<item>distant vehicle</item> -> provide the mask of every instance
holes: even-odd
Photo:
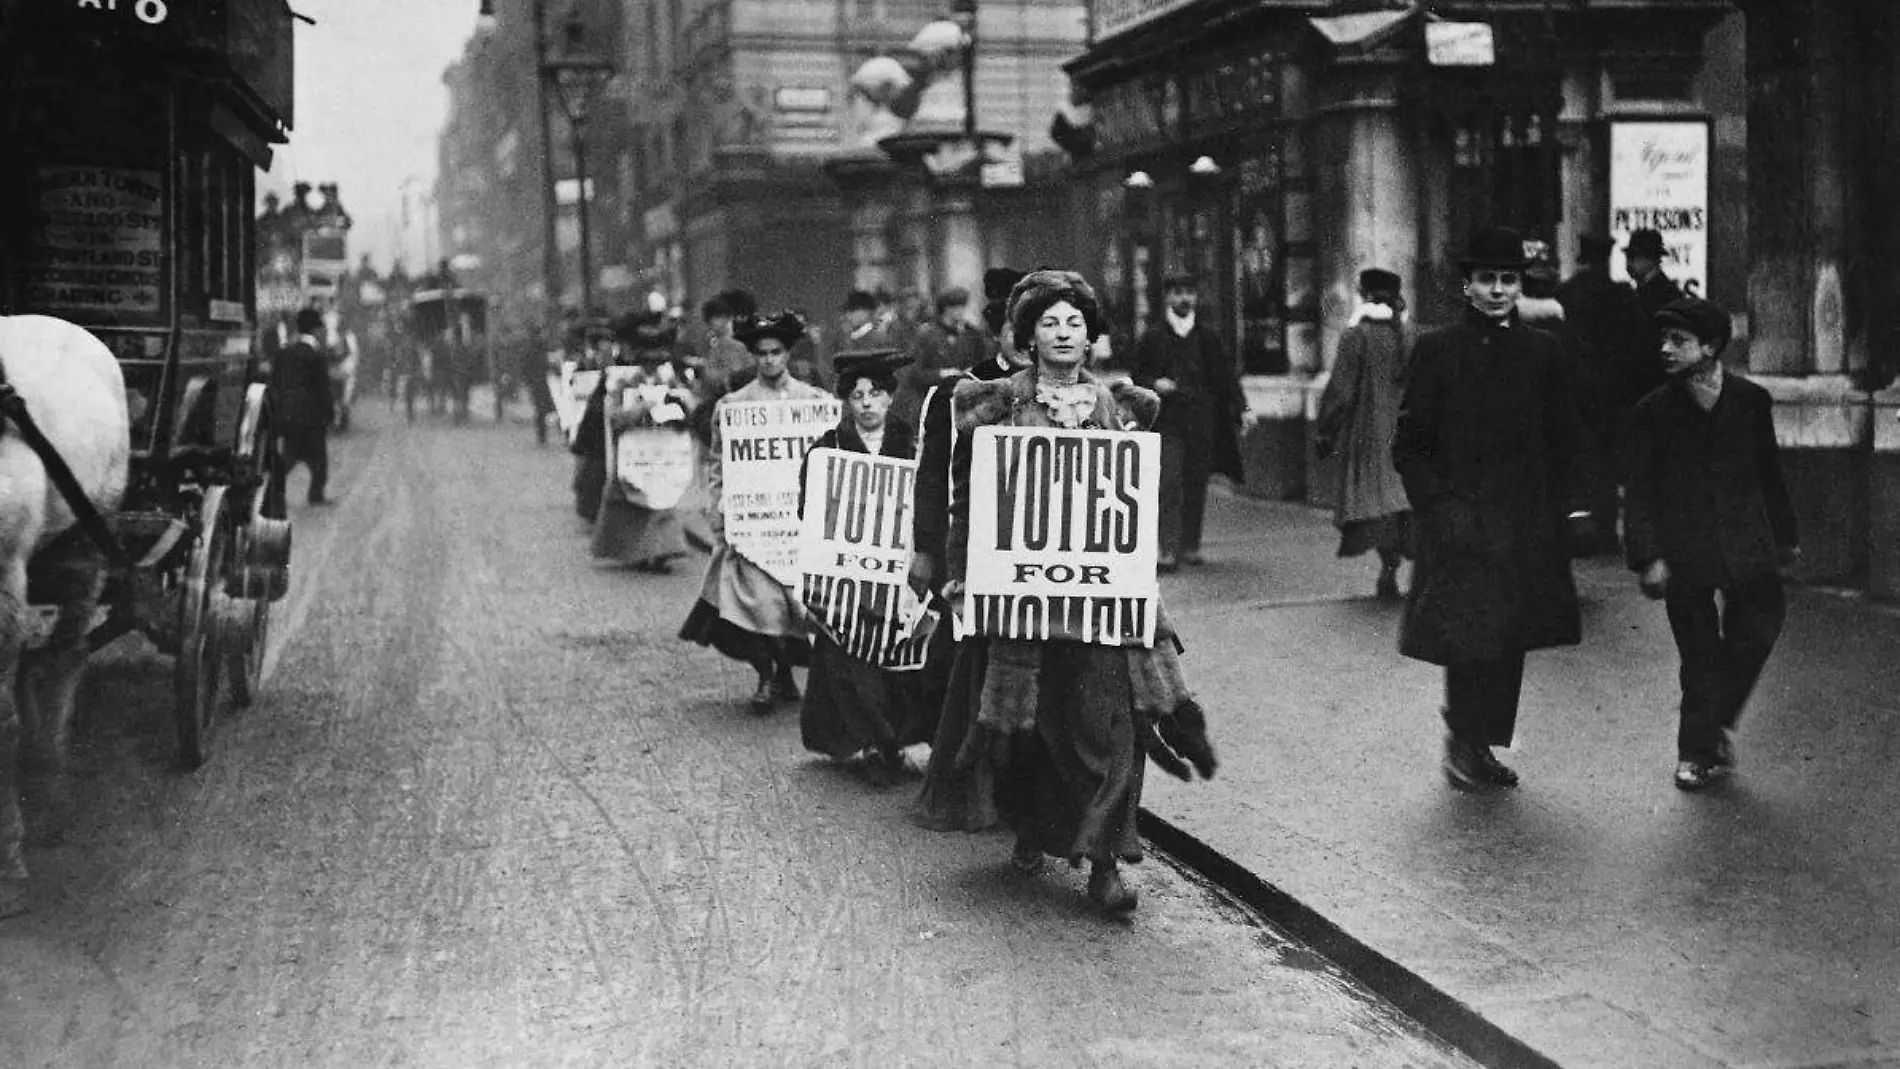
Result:
[[[464,424],[469,418],[469,393],[476,381],[496,382],[494,342],[489,326],[489,298],[483,293],[455,286],[419,288],[411,297],[410,318],[411,341],[427,356],[425,377],[431,412],[451,411],[455,422]]]

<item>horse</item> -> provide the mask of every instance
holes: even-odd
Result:
[[[29,763],[54,774],[65,770],[75,696],[89,650],[89,633],[106,575],[105,552],[86,535],[40,459],[10,424],[0,423],[0,918],[25,909],[27,871],[23,858],[24,825],[20,807],[21,766]],[[0,316],[0,373],[24,402],[28,413],[65,462],[96,509],[108,516],[119,507],[129,477],[130,421],[122,371],[112,352],[97,338],[76,325],[50,316]],[[29,571],[36,600],[58,607],[50,630],[42,643],[35,643],[38,616],[29,602]]]

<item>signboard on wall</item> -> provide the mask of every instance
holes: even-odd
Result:
[[[85,322],[103,317],[109,322],[160,318],[164,308],[164,185],[161,171],[134,168],[51,165],[39,168],[37,208],[30,255],[34,265],[26,290],[26,302],[32,309]]]
[[[1611,265],[1612,276],[1622,281],[1629,278],[1622,250],[1633,230],[1650,229],[1660,232],[1669,257],[1661,268],[1688,293],[1707,298],[1709,233],[1709,180],[1710,146],[1709,125],[1705,120],[1669,121],[1613,121],[1610,132],[1609,231],[1617,246]]]

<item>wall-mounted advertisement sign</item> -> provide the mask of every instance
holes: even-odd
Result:
[[[1616,121],[1610,130],[1609,231],[1617,246],[1611,265],[1613,278],[1629,279],[1623,249],[1633,231],[1644,229],[1659,231],[1668,256],[1661,269],[1687,292],[1707,299],[1709,232],[1709,124],[1702,120],[1681,121]]]
[[[37,217],[31,238],[34,267],[26,293],[27,303],[35,310],[82,322],[104,320],[108,322],[159,318],[164,311],[164,184],[160,170],[49,164],[38,169]]]
[[[1094,5],[1093,37],[1096,44],[1173,11],[1189,6],[1195,0],[1098,0]]]

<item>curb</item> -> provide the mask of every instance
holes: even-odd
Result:
[[[1344,970],[1348,975],[1487,1069],[1562,1069],[1561,1065],[1481,1016],[1473,1009],[1339,927],[1335,923],[1147,808],[1139,809],[1139,831],[1150,843]]]

